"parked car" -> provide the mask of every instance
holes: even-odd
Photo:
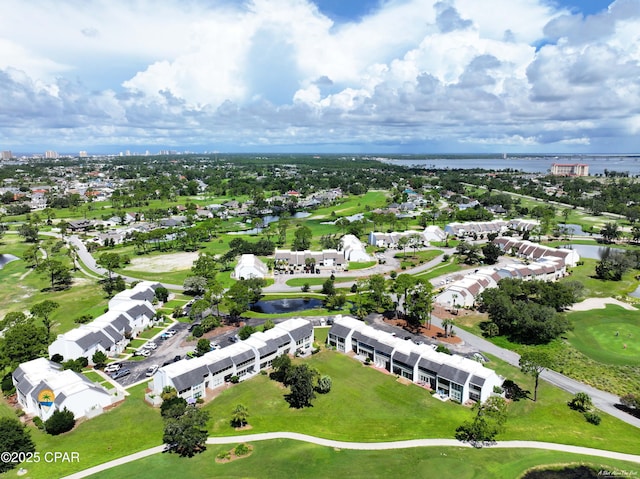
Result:
[[[173,362],[176,362],[181,360],[183,358],[179,355],[176,355],[173,360]]]
[[[112,379],[118,379],[125,376],[130,374],[131,373],[130,369],[126,368],[124,368],[117,371],[112,375]]]
[[[147,349],[137,349],[139,350],[135,351],[133,355],[136,356],[142,356],[147,357],[151,355],[151,351],[150,351]]]
[[[153,376],[158,369],[159,368],[158,365],[151,365],[147,370],[145,374],[148,378],[149,377]]]
[[[165,334],[169,335],[170,337],[176,334],[178,332],[174,329],[167,330]]]
[[[151,349],[153,350],[157,349],[158,346],[157,345],[155,342],[147,342],[144,346],[143,344],[143,348],[147,349]]]
[[[221,348],[219,344],[217,342],[213,341],[211,341],[210,344],[210,348],[212,351]]]
[[[104,372],[107,373],[113,373],[121,369],[122,365],[119,363],[110,363],[104,368]]]
[[[238,340],[238,338],[234,336],[230,336],[228,340],[232,343],[236,343]]]

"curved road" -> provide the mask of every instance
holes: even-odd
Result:
[[[452,439],[418,439],[402,441],[369,443],[335,441],[293,432],[275,432],[267,433],[221,437],[211,437],[207,438],[207,444],[216,445],[278,439],[288,439],[311,443],[316,445],[341,449],[360,450],[388,450],[421,447],[464,447],[471,448],[471,445]],[[486,447],[497,448],[509,448],[538,449],[556,451],[640,463],[640,456],[591,448],[552,443],[532,441],[501,441]],[[81,479],[105,470],[156,454],[165,452],[165,445],[158,446],[133,454],[66,476],[61,479]]]
[[[640,428],[640,419],[624,412],[614,406],[619,403],[619,397],[612,394],[587,385],[551,370],[544,370],[540,376],[544,380],[572,394],[579,392],[585,392],[591,396],[595,407],[633,426]],[[465,345],[479,351],[488,353],[501,359],[516,367],[519,367],[519,355],[512,351],[501,348],[486,340],[461,329],[457,328],[456,334],[463,340]],[[80,259],[89,270],[101,275],[106,275],[107,271],[96,264],[95,260],[86,248],[83,242],[76,236],[70,236],[69,241],[76,246]],[[405,272],[415,274],[433,267],[442,262],[442,256],[438,256],[431,261]],[[264,288],[264,291],[295,291],[299,289],[280,284]],[[440,318],[432,316],[432,323],[438,327],[442,327]],[[164,285],[169,289],[182,290],[182,286],[169,284]],[[128,281],[135,281],[137,278],[123,277]],[[290,279],[290,275],[281,275],[286,279]],[[440,277],[431,281],[435,284]],[[452,249],[448,249],[446,253],[451,253]],[[350,275],[347,271],[341,275]],[[345,283],[339,285],[344,288]]]

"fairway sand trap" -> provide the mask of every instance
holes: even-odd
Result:
[[[159,256],[149,257],[141,257],[133,258],[130,265],[127,269],[136,271],[155,272],[164,272],[184,270],[191,268],[193,261],[197,259],[199,253],[195,252],[183,252]]]
[[[608,297],[610,298],[589,298],[579,303],[574,304],[570,309],[572,311],[586,311],[594,309],[605,309],[607,304],[611,304],[618,305],[628,310],[636,310],[636,308],[631,305],[618,300],[614,298]]]

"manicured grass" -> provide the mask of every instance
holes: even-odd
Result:
[[[377,451],[358,451],[325,447],[291,440],[273,440],[269,441],[252,442],[253,451],[250,456],[224,464],[215,463],[215,457],[219,452],[231,450],[237,443],[226,445],[210,445],[205,452],[188,459],[182,458],[174,454],[159,454],[90,476],[94,479],[117,479],[128,477],[155,479],[161,477],[179,477],[183,479],[201,479],[205,470],[207,477],[313,478],[324,477],[347,478],[407,478],[469,479],[473,478],[512,479],[519,477],[527,470],[540,465],[577,463],[589,465],[597,470],[638,471],[638,464],[614,460],[549,451],[518,449],[494,449],[442,448],[438,447]]]
[[[288,391],[279,384],[262,375],[226,390],[206,407],[212,414],[209,430],[210,435],[224,435],[239,434],[229,424],[232,409],[240,402],[249,408],[251,433],[285,430],[304,433],[337,440],[371,442],[434,437],[453,438],[456,427],[471,417],[471,409],[449,402],[443,403],[431,397],[428,391],[413,384],[406,385],[398,382],[396,377],[363,365],[348,356],[332,351],[323,351],[304,361],[332,378],[333,386],[330,393],[316,397],[313,407],[301,410],[290,409],[283,396]],[[640,451],[640,438],[636,428],[604,414],[599,427],[589,425],[579,413],[574,413],[565,405],[572,395],[543,382],[539,386],[539,401],[523,400],[511,404],[506,432],[498,436],[498,440],[523,439],[564,443],[632,453]],[[487,365],[504,376],[513,379],[525,389],[533,391],[533,379],[522,374],[520,370],[495,359]],[[332,421],[326,421],[327,417],[341,418],[339,427]]]
[[[570,313],[569,317],[574,325],[574,329],[568,333],[569,340],[574,347],[586,355],[595,360],[603,363],[619,365],[640,365],[640,314],[636,311],[630,311],[616,305],[607,305],[606,309],[598,309],[587,311]]]
[[[366,269],[375,266],[377,263],[377,261],[370,261],[366,262],[349,262],[348,270],[355,270]]]
[[[92,371],[85,371],[87,372],[83,372],[83,373],[87,378],[93,382],[101,382],[105,379],[97,373]]]
[[[160,333],[164,328],[160,327],[154,327],[144,331],[138,335],[138,338],[149,339],[156,335]]]
[[[308,278],[294,278],[287,280],[285,284],[292,287],[302,287],[306,282],[311,286],[324,284],[328,278],[326,277],[314,277],[310,275]],[[355,276],[350,276],[348,277],[335,277],[334,283],[341,283],[354,281],[359,278]]]
[[[637,270],[631,270],[625,273],[621,281],[605,281],[595,278],[595,268],[597,260],[586,258],[582,258],[584,264],[571,269],[571,274],[567,277],[559,281],[579,281],[585,286],[584,297],[614,297],[624,295],[634,290],[637,286],[639,282],[633,277],[637,274]]]
[[[158,410],[146,404],[142,399],[146,385],[140,385],[128,390],[131,394],[123,403],[99,416],[79,424],[70,432],[56,436],[48,435],[30,426],[31,435],[36,445],[36,450],[43,454],[49,451],[80,452],[80,463],[47,462],[33,463],[25,466],[29,472],[28,477],[35,479],[39,478],[46,479],[64,476],[76,471],[83,469],[151,447],[162,444],[162,421]],[[10,477],[18,477],[15,470],[6,475]]]
[[[426,280],[430,280],[444,275],[455,273],[464,269],[466,269],[463,266],[450,260],[450,261],[437,266],[429,270],[419,274],[415,275],[418,278]]]

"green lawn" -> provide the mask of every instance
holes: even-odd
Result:
[[[586,464],[597,470],[636,471],[640,468],[638,464],[586,456],[539,450],[511,449],[424,448],[420,448],[380,451],[359,451],[329,448],[291,440],[273,440],[250,443],[254,449],[250,456],[224,464],[215,463],[215,457],[219,452],[231,450],[236,444],[208,446],[207,451],[188,459],[181,458],[174,454],[159,454],[90,476],[94,479],[117,479],[128,477],[155,479],[161,477],[179,477],[183,479],[199,479],[206,477],[314,478],[325,477],[348,478],[390,478],[407,479],[424,478],[455,479],[513,479],[521,476],[527,470],[541,465],[554,464]]]
[[[466,268],[462,265],[455,263],[453,259],[451,260],[419,274],[416,274],[415,277],[426,280],[430,280],[444,275],[455,273],[462,270]]]
[[[370,268],[376,265],[378,261],[370,261],[366,262],[349,262],[348,269],[349,270],[358,270]]]
[[[636,311],[630,311],[616,305],[607,305],[606,309],[598,309],[587,311],[570,313],[569,317],[574,325],[574,329],[568,333],[569,340],[574,347],[591,358],[602,363],[620,365],[633,365],[640,366],[640,314]]]
[[[442,254],[444,252],[440,250],[426,250],[422,251],[413,252],[409,251],[401,253],[396,254],[395,257],[401,260],[401,267],[407,268],[411,268],[432,260]]]
[[[595,268],[597,260],[582,258],[584,264],[571,269],[571,274],[567,277],[559,281],[579,281],[585,286],[584,297],[610,297],[623,296],[632,291],[638,286],[638,282],[633,276],[638,274],[637,270],[630,270],[625,273],[621,281],[605,281],[595,278]]]
[[[144,331],[138,335],[138,338],[149,339],[160,333],[164,328],[162,327],[154,327]]]

